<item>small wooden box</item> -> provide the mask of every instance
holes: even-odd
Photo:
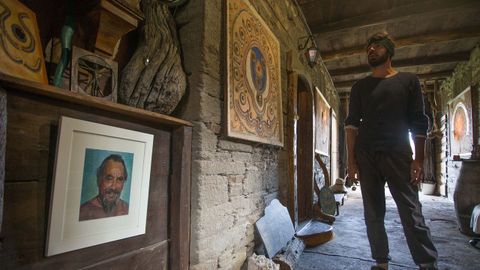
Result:
[[[71,74],[71,91],[83,94],[99,97],[113,102],[117,101],[118,68],[118,66],[116,62],[99,55],[74,46],[72,51]]]

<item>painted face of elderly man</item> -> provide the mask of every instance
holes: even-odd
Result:
[[[79,221],[94,219],[123,215],[127,215],[129,206],[127,202],[123,201],[120,197],[126,181],[127,181],[128,175],[124,161],[120,155],[111,155],[104,159],[102,163],[97,170],[97,177],[98,195],[80,206],[80,214]]]

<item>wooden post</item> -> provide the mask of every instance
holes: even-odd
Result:
[[[297,190],[297,148],[297,135],[296,131],[298,114],[297,109],[297,87],[298,73],[293,72],[288,75],[288,102],[287,131],[287,138],[286,142],[288,157],[288,192],[287,205],[295,230],[298,226],[298,213]]]
[[[191,149],[192,127],[181,126],[174,130],[172,134],[172,147],[171,152],[173,157],[172,161],[171,189],[170,210],[171,214],[170,227],[170,236],[171,242],[169,255],[170,269],[174,270],[189,269],[190,228],[190,203],[191,171]]]
[[[6,137],[7,115],[7,102],[6,91],[0,88],[0,232],[1,234],[3,215],[4,189],[5,175],[5,155]],[[0,245],[1,247],[1,242]]]

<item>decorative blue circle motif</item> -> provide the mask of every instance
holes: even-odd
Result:
[[[253,46],[251,49],[250,64],[250,68],[251,76],[255,89],[260,93],[264,92],[266,87],[267,77],[265,59],[261,51],[258,47]]]

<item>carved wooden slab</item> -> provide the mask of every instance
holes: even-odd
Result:
[[[186,75],[183,71],[180,54],[180,46],[178,40],[175,26],[175,22],[167,6],[159,1],[150,0],[141,1],[142,10],[145,15],[145,24],[139,29],[140,37],[138,47],[129,62],[123,70],[118,94],[119,102],[128,105],[160,113],[169,114],[174,110],[185,92],[186,88]]]
[[[266,255],[268,258],[272,258],[291,240],[295,233],[294,227],[287,209],[275,198],[265,210],[265,215],[257,221],[255,225],[258,231],[266,250]]]
[[[0,5],[0,72],[13,76],[43,83],[47,83],[47,79],[44,60],[41,46],[39,33],[35,14],[25,6],[18,1],[14,0],[1,0]]]

